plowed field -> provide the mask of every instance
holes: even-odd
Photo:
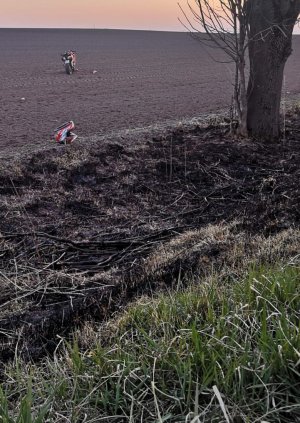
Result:
[[[1,71],[0,86],[1,97],[0,108],[0,157],[11,155],[20,149],[32,148],[49,143],[56,127],[64,121],[71,119],[75,121],[78,135],[84,137],[114,130],[144,126],[170,119],[179,119],[210,112],[229,107],[231,99],[232,66],[213,61],[212,54],[219,62],[225,58],[217,51],[209,52],[187,34],[183,33],[168,33],[136,31],[94,30],[0,30]],[[300,37],[294,37],[294,53],[286,67],[285,91],[292,95],[300,92],[300,76],[298,59],[300,51]],[[78,53],[78,71],[71,76],[65,74],[59,54],[70,48],[75,49]]]

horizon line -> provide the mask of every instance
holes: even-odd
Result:
[[[4,26],[0,26],[0,29],[29,29],[47,30],[51,29],[56,30],[92,30],[90,31],[97,30],[105,30],[110,31],[108,30],[114,31],[112,30],[119,31],[142,31],[161,32],[176,32],[183,33],[188,32],[188,31],[172,29],[161,29],[129,28],[113,28],[85,27],[51,27],[53,26],[45,27],[22,27]]]
[[[0,30],[76,30],[81,31],[79,30],[88,31],[86,30],[93,31],[124,31],[147,32],[157,32],[174,33],[189,34],[190,32],[186,30],[166,29],[157,29],[123,28],[109,28],[87,27],[8,27],[10,26],[4,27],[0,26]],[[300,32],[296,31],[297,32],[293,32],[293,36],[300,35]]]

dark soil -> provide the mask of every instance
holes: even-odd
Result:
[[[227,60],[221,51],[214,49],[210,51],[185,33],[172,33],[137,31],[97,30],[76,30],[0,29],[1,73],[0,84],[1,99],[0,106],[0,157],[23,153],[38,146],[48,145],[53,136],[54,128],[66,121],[73,119],[76,125],[76,132],[81,137],[89,137],[95,134],[106,133],[112,130],[134,128],[168,120],[177,120],[211,112],[230,107],[232,94],[233,65],[221,63]],[[285,96],[299,95],[300,89],[299,57],[300,49],[300,36],[295,36],[293,45],[294,53],[289,59],[285,71]],[[78,71],[71,76],[65,74],[59,54],[70,48],[75,49],[78,53]]]
[[[2,166],[0,177],[0,254],[1,280],[0,319],[2,347],[0,357],[6,359],[12,356],[17,341],[24,354],[36,358],[55,348],[59,335],[66,334],[75,326],[90,318],[101,320],[121,307],[148,287],[146,275],[143,280],[143,260],[163,242],[186,230],[224,222],[238,221],[239,228],[251,235],[260,234],[273,235],[287,228],[298,228],[300,220],[299,204],[300,192],[300,114],[296,110],[288,116],[286,139],[276,144],[234,139],[230,136],[227,125],[186,128],[180,127],[162,136],[152,138],[112,141],[101,144],[60,146]]]

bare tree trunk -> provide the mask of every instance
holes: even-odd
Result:
[[[300,11],[300,0],[249,0],[249,24],[250,28],[249,39],[250,75],[248,87],[248,111],[247,124],[249,132],[252,136],[268,139],[277,139],[280,135],[280,107],[283,78],[285,64],[292,51],[292,37],[293,29]]]
[[[248,134],[247,117],[248,113],[247,96],[246,85],[245,68],[245,64],[244,62],[240,64],[239,75],[240,73],[240,107],[241,111],[240,122],[240,135],[245,136],[249,135]]]
[[[282,85],[284,67],[284,63],[279,63],[282,61],[278,56],[278,63],[267,72],[266,69],[271,61],[269,55],[261,53],[257,54],[255,50],[254,63],[251,70],[248,93],[248,108],[247,125],[250,134],[255,137],[275,139],[280,137],[280,108]]]
[[[247,123],[248,107],[247,100],[246,77],[245,71],[246,65],[245,59],[246,47],[247,32],[248,24],[247,26],[248,19],[246,15],[245,16],[247,2],[240,0],[236,0],[237,16],[239,23],[238,53],[238,67],[240,87],[239,99],[240,109],[240,126],[239,131],[241,136],[248,136],[248,127]]]

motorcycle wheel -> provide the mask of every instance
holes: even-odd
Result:
[[[70,75],[74,72],[73,71],[72,66],[68,63],[66,64],[65,65],[65,69],[67,74]]]

